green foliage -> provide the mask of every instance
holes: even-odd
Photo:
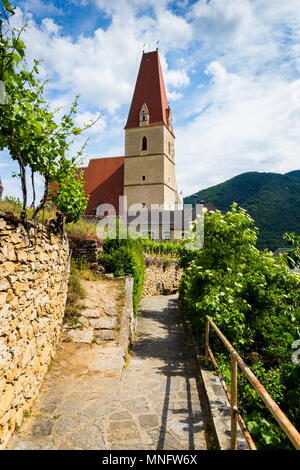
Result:
[[[112,273],[116,276],[131,276],[134,278],[133,293],[133,304],[134,312],[137,314],[141,298],[144,278],[144,271],[145,269],[144,264],[143,247],[140,240],[128,239],[111,239],[107,238],[104,242],[103,246],[104,252],[99,259],[99,263],[104,266],[107,271]]]
[[[92,222],[88,222],[81,218],[76,222],[71,223],[65,225],[65,230],[68,234],[69,235],[77,237],[90,238],[98,238],[96,234],[96,230],[97,224],[96,224]]]
[[[9,196],[5,196],[0,202],[0,211],[5,212],[10,212],[16,214],[20,214],[22,209],[22,204],[20,200],[14,197]]]
[[[67,299],[66,304],[64,321],[68,324],[73,327],[77,326],[79,316],[82,308],[79,304],[79,301],[85,297],[85,292],[81,284],[80,277],[80,272],[76,264],[72,259],[71,264],[71,268],[69,280]]]
[[[282,234],[285,232],[296,232],[300,233],[300,218],[299,214],[300,200],[300,171],[294,171],[284,175],[273,173],[268,173],[250,172],[239,175],[225,182],[201,191],[184,199],[185,204],[199,203],[201,199],[212,203],[221,211],[227,211],[233,202],[238,203],[241,207],[245,208],[254,219],[256,224],[259,229],[259,235],[257,243],[257,248],[262,249],[267,248],[273,251],[279,247],[284,247],[288,245],[282,241]]]
[[[211,316],[221,330],[242,356],[247,359],[258,378],[292,421],[296,424],[299,399],[295,377],[298,366],[291,363],[291,345],[299,336],[300,302],[299,277],[290,273],[283,257],[275,258],[268,252],[261,252],[255,247],[257,232],[252,219],[244,209],[238,208],[235,203],[225,215],[218,211],[205,214],[205,240],[203,249],[183,254],[185,269],[180,286],[180,296],[183,307],[190,317],[194,330],[203,345],[205,326],[205,315]],[[285,448],[289,445],[270,418],[270,414],[245,378],[241,376],[239,390],[242,410],[245,414],[246,420],[252,423],[252,428],[258,443],[262,448],[275,446]],[[226,380],[230,379],[228,362],[223,354],[225,346],[212,331],[210,340],[213,350],[217,353],[220,366],[224,373]],[[258,415],[266,421],[260,433],[255,419]],[[285,398],[291,389],[289,400]],[[289,388],[287,383],[294,383]]]
[[[51,192],[53,193],[52,200],[58,210],[65,214],[66,223],[77,222],[85,211],[87,206],[88,199],[84,194],[84,180],[83,175],[79,173],[77,167],[74,165],[67,165],[65,171],[61,171],[57,180],[59,190]]]
[[[18,31],[10,26],[9,18],[14,12],[8,1],[3,3],[4,9],[1,14],[0,29],[0,80],[4,81],[7,102],[0,104],[0,150],[7,148],[13,160],[17,161],[20,171],[19,175],[21,183],[23,196],[23,204],[21,214],[22,220],[26,223],[27,213],[27,182],[26,173],[30,171],[34,197],[33,203],[35,207],[35,188],[34,177],[36,172],[44,178],[44,193],[41,200],[33,212],[33,218],[36,220],[38,214],[43,208],[49,198],[49,189],[50,183],[55,183],[56,191],[51,195],[68,222],[76,221],[85,210],[87,202],[83,189],[83,182],[76,167],[76,161],[82,154],[82,150],[77,153],[76,157],[68,158],[67,153],[73,138],[83,130],[75,127],[72,118],[77,111],[77,97],[71,108],[70,113],[64,115],[59,122],[55,114],[44,99],[45,85],[38,77],[39,71],[39,64],[36,60],[31,70],[27,70],[25,55],[25,44],[20,38],[24,28]]]
[[[288,243],[292,245],[292,249],[291,249],[284,254],[283,257],[286,262],[291,269],[300,268],[300,236],[298,236],[294,233],[285,233],[283,236],[284,240],[288,242]]]
[[[178,241],[177,243],[165,241],[158,241],[141,238],[140,240],[144,250],[147,254],[154,254],[160,256],[170,256],[177,257],[181,251],[182,249],[182,242]]]

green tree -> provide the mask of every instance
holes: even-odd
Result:
[[[300,268],[300,236],[298,236],[294,233],[285,233],[283,237],[285,241],[287,241],[292,247],[291,249],[286,252],[283,256],[284,259],[288,265],[291,269]]]
[[[44,177],[44,193],[40,202],[36,205],[33,216],[34,220],[49,199],[56,203],[57,207],[68,221],[76,221],[85,210],[87,202],[83,187],[83,179],[77,169],[77,161],[82,155],[84,147],[73,157],[69,158],[67,154],[74,137],[94,123],[90,123],[82,128],[75,127],[73,117],[77,111],[77,96],[69,112],[59,120],[55,112],[51,111],[49,104],[44,100],[45,83],[38,78],[39,72],[39,64],[36,60],[31,71],[27,70],[25,58],[25,43],[20,39],[23,29],[18,31],[10,26],[9,17],[15,13],[13,9],[6,0],[0,18],[0,79],[5,86],[6,101],[0,105],[0,150],[7,148],[13,160],[17,161],[19,166],[23,200],[22,220],[26,224],[27,215],[26,211],[28,203],[26,174],[30,173],[33,190],[33,206],[35,206],[35,192],[34,177],[37,172]],[[50,183],[55,183],[55,190],[49,194]]]
[[[294,375],[299,376],[299,365],[291,363],[291,344],[299,338],[300,302],[299,276],[291,274],[283,257],[275,258],[268,251],[260,252],[255,246],[258,232],[253,221],[246,211],[233,204],[230,211],[223,214],[219,211],[205,214],[205,228],[204,245],[202,249],[190,252],[182,258],[185,269],[180,286],[180,298],[184,309],[190,317],[195,332],[203,346],[205,326],[205,315],[211,316],[221,330],[238,351],[254,369],[265,387],[295,424],[299,418],[295,415],[298,408],[295,399],[299,400],[299,394],[295,392],[286,400],[288,391],[287,383],[295,383]],[[278,445],[287,446],[285,439],[270,418],[270,414],[261,403],[255,392],[244,384],[240,388],[241,407],[252,424],[252,429],[261,447]],[[212,332],[211,344],[227,377],[229,367],[222,342]],[[263,430],[253,424],[258,417],[267,421]],[[249,400],[249,395],[253,396],[253,401]]]

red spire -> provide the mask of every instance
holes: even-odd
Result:
[[[167,99],[158,50],[151,52],[143,53],[131,105],[125,129],[129,128],[138,127],[140,121],[139,117],[143,104],[146,103],[150,115],[149,125],[165,124],[173,133],[172,125],[168,121],[170,110]]]

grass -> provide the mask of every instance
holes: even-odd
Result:
[[[32,409],[31,411],[31,407],[29,410],[24,410],[23,414],[24,418],[28,418],[31,417]]]
[[[65,230],[69,236],[74,235],[81,236],[89,238],[98,238],[96,232],[96,228],[97,224],[92,222],[87,222],[83,219],[81,219],[75,223],[69,223],[64,226]],[[6,197],[0,201],[0,212],[10,212],[16,215],[20,215],[22,210],[22,203],[18,199],[11,197]],[[55,211],[50,209],[50,207],[45,207],[38,215],[37,219],[39,223],[43,223],[47,219],[56,217]],[[28,220],[31,220],[33,216],[34,210],[30,208],[27,208],[27,214]]]
[[[82,307],[78,302],[85,297],[85,292],[81,284],[80,280],[80,276],[78,268],[74,267],[74,264],[71,260],[71,267],[69,281],[67,298],[65,312],[64,321],[71,327],[79,327],[78,320],[81,314]]]
[[[86,297],[86,293],[82,285],[82,280],[98,280],[102,277],[95,272],[91,271],[88,264],[84,258],[79,258],[77,259],[71,259],[70,273],[67,299],[66,304],[64,321],[72,328],[81,328],[83,327],[82,323],[78,320],[81,315],[81,311],[84,307],[79,302]]]
[[[95,272],[91,270],[88,263],[84,257],[78,257],[80,258],[72,259],[71,262],[71,272],[77,273],[78,276],[86,280],[97,280],[101,279],[101,276]]]
[[[96,226],[98,225],[92,222],[86,222],[85,220],[81,219],[75,223],[73,223],[65,224],[65,230],[69,236],[83,235],[86,237],[94,238],[98,238],[96,232]]]
[[[15,214],[16,215],[20,215],[22,206],[21,207],[21,203],[16,199],[7,197],[0,201],[0,211],[3,212],[11,212]]]
[[[131,346],[129,346],[125,353],[124,362],[124,369],[127,369],[129,366],[131,358],[133,355],[131,350]]]

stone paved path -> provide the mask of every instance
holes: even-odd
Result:
[[[33,408],[32,415],[11,442],[10,449],[141,449],[150,450],[161,449],[170,450],[205,449],[211,447],[211,441],[204,397],[187,336],[180,322],[176,296],[163,296],[143,299],[142,310],[138,323],[137,337],[133,349],[133,354],[126,367],[122,368],[123,360],[117,347],[83,344],[63,343],[43,385],[40,396]]]

